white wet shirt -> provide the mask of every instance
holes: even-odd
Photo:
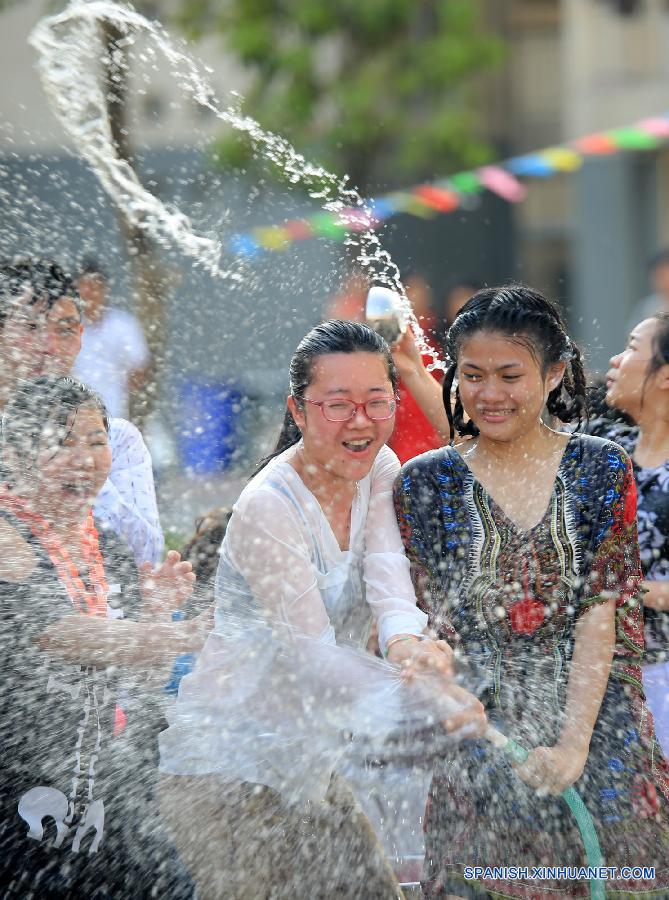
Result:
[[[343,734],[370,733],[380,737],[400,720],[399,680],[394,668],[361,650],[367,640],[372,614],[377,618],[381,647],[395,634],[421,634],[427,617],[418,609],[393,507],[392,488],[400,466],[395,453],[383,446],[368,476],[360,481],[351,514],[350,548],[342,551],[317,500],[287,460],[297,450],[293,447],[275,459],[250,482],[236,503],[223,545],[217,579],[215,628],[206,641],[193,672],[182,679],[176,703],[168,713],[169,728],[160,735],[161,771],[177,774],[218,774],[227,779],[265,784],[293,799],[319,799],[324,796],[331,774],[347,750]],[[280,638],[285,625],[292,639]]]
[[[380,645],[383,650],[389,638],[397,634],[421,634],[428,618],[417,609],[408,560],[405,556],[393,506],[392,487],[400,467],[396,455],[385,445],[379,453],[369,474],[359,482],[352,506],[349,549],[342,550],[319,503],[287,460],[297,451],[294,446],[275,459],[250,482],[235,505],[222,550],[217,585],[218,597],[222,594],[229,565],[243,576],[255,600],[292,627],[322,641],[362,645],[367,642],[372,615],[377,619]]]

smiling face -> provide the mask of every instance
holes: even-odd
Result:
[[[611,358],[609,371],[607,373],[607,387],[606,400],[608,404],[625,412],[637,419],[643,406],[647,404],[649,408],[653,407],[653,394],[664,376],[666,381],[666,365],[647,379],[648,368],[653,356],[653,339],[658,326],[658,319],[652,318],[643,321],[636,326],[631,333],[625,350]]]
[[[60,298],[50,309],[45,302],[29,303],[29,295],[18,298],[0,333],[0,354],[5,370],[6,379],[12,386],[23,380],[33,379],[45,374],[60,376],[65,376],[69,374],[81,347],[82,324],[81,317],[73,300],[67,297]]]
[[[394,426],[394,416],[384,420],[369,420],[363,409],[358,408],[353,418],[343,422],[332,422],[325,419],[320,408],[312,403],[301,404],[291,396],[288,401],[289,409],[302,433],[305,463],[317,472],[348,481],[358,481],[369,473],[379,450],[390,437]],[[371,400],[394,397],[386,361],[379,353],[359,351],[351,353],[332,353],[317,357],[313,364],[311,382],[303,394],[310,401],[352,400],[357,403],[365,403]]]
[[[548,394],[559,385],[565,370],[565,363],[554,364],[544,375],[540,362],[525,343],[499,332],[479,331],[463,341],[459,352],[457,372],[461,400],[466,413],[478,428],[482,437],[497,441],[508,442],[527,435],[530,430],[538,425]]]
[[[111,466],[111,451],[101,412],[94,406],[83,405],[70,415],[66,427],[62,429],[55,425],[47,429],[42,438],[35,465],[33,483],[33,504],[38,507],[53,521],[77,523],[82,521],[108,476]]]

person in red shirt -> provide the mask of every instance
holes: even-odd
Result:
[[[414,457],[430,450],[440,448],[448,439],[448,428],[443,431],[436,428],[431,419],[426,416],[416,395],[415,380],[418,376],[414,356],[415,351],[404,337],[392,351],[400,378],[398,393],[400,399],[395,416],[395,428],[389,444],[402,464]],[[415,315],[425,334],[430,346],[435,346],[432,336],[438,323],[431,306],[432,293],[429,284],[422,275],[414,273],[405,277],[404,284]],[[443,372],[436,370],[431,376],[440,383]],[[424,356],[422,362],[424,366],[431,362],[430,356]],[[441,405],[441,390],[435,393]],[[441,418],[441,411],[435,410],[437,417]]]

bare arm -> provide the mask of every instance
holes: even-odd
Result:
[[[40,637],[40,649],[69,663],[103,668],[111,666],[132,667],[150,667],[164,664],[179,654],[199,651],[213,623],[213,606],[194,619],[185,622],[158,624],[73,615],[64,617],[46,629]]]
[[[643,597],[643,602],[644,606],[654,610],[663,611],[669,610],[669,581],[643,581],[642,586],[646,592]]]
[[[402,338],[392,349],[393,357],[402,381],[417,403],[421,410],[445,443],[450,442],[450,430],[443,404],[441,385],[426,369],[411,333],[408,329]]]
[[[592,734],[607,686],[615,644],[615,600],[611,599],[595,606],[583,613],[576,626],[574,652],[568,683],[564,722],[559,739],[554,747],[539,747],[531,752],[526,762],[516,767],[517,774],[527,783],[541,793],[559,794],[579,778],[587,760]]]
[[[615,644],[615,599],[610,599],[593,607],[583,614],[576,625],[574,652],[568,684],[565,720],[559,740],[560,745],[588,750],[593,730],[607,686]]]

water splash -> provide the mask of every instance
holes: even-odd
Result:
[[[282,169],[289,183],[304,185],[312,198],[320,201],[323,209],[336,213],[347,232],[346,244],[354,250],[359,265],[373,282],[396,289],[421,351],[432,358],[431,368],[444,366],[436,353],[430,348],[413,313],[397,267],[374,231],[374,212],[348,181],[309,161],[280,136],[264,130],[253,118],[243,115],[237,106],[221,107],[201,66],[172,40],[160,23],[149,21],[131,7],[106,0],[72,0],[63,12],[40,20],[28,39],[39,55],[38,68],[43,87],[64,130],[72,139],[79,154],[88,162],[108,194],[131,226],[140,228],[163,246],[176,246],[216,277],[242,281],[242,274],[222,265],[223,241],[216,235],[197,233],[188,216],[175,206],[168,206],[143,186],[133,167],[118,155],[111,133],[101,62],[108,52],[100,24],[107,21],[122,34],[123,49],[134,47],[141,36],[143,57],[152,62],[161,53],[184,94],[226,124],[249,137],[255,151]]]

